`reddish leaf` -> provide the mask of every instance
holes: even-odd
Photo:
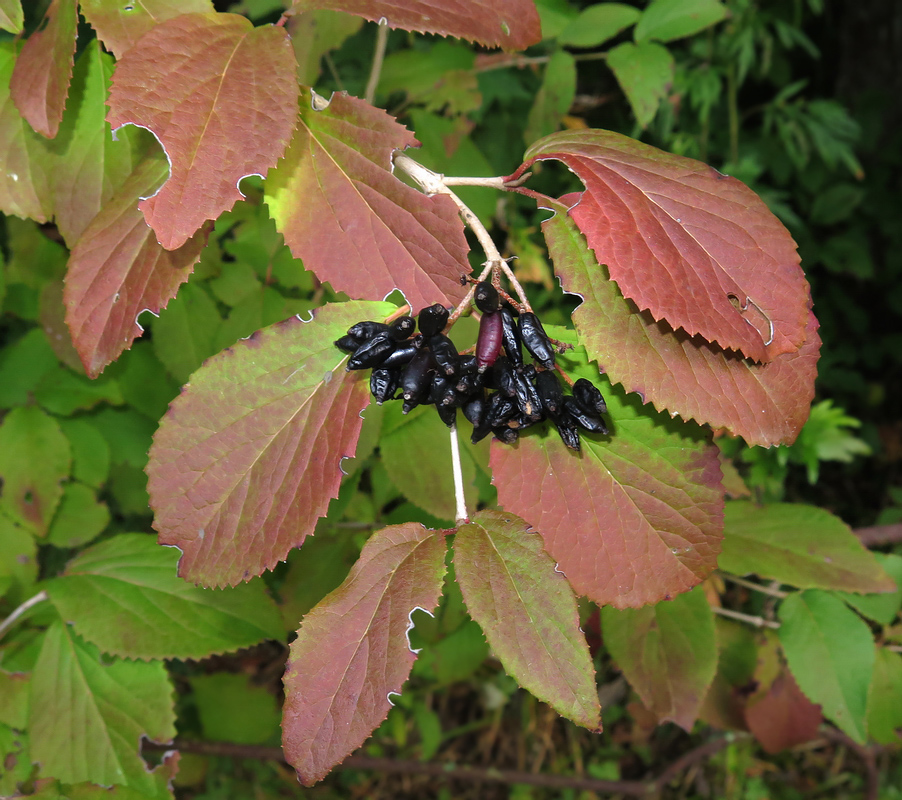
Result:
[[[582,296],[584,301],[573,314],[574,323],[587,352],[612,381],[621,383],[628,391],[638,392],[655,406],[716,427],[725,427],[751,444],[767,446],[793,442],[808,417],[820,344],[815,317],[810,312],[806,341],[797,352],[780,355],[762,366],[681,331],[675,331],[665,322],[655,322],[649,311],[638,312],[634,304],[625,300],[604,266],[600,265],[562,203],[550,204],[556,215],[542,224],[555,269],[565,290]]]
[[[697,589],[666,602],[640,609],[617,610],[609,607],[602,609],[603,636],[607,648],[646,707],[656,715],[659,721],[670,720],[690,731],[715,674],[718,657],[713,614],[701,589]]]
[[[579,615],[573,591],[562,574],[556,571],[554,561],[542,550],[542,539],[520,519],[504,512],[482,511],[475,515],[471,524],[463,525],[454,536],[455,574],[470,614],[482,628],[492,648],[509,674],[522,686],[566,717],[591,730],[601,730],[599,699],[595,686],[594,670],[585,637],[579,627]]]
[[[171,177],[155,195],[142,201],[140,207],[161,244],[168,249],[180,248],[207,219],[215,219],[242,197],[237,183],[248,174],[264,174],[281,156],[294,128],[297,106],[296,62],[285,30],[272,26],[254,28],[246,18],[233,14],[182,14],[154,27],[118,61],[108,104],[111,110],[107,118],[114,129],[130,123],[150,129],[165,148],[171,167]]]
[[[271,568],[308,535],[339,491],[341,457],[353,456],[362,423],[360,413],[369,402],[368,381],[360,372],[345,373],[345,356],[331,343],[358,320],[383,318],[395,308],[389,304],[352,302],[319,308],[308,324],[294,317],[258,332],[204,363],[170,407],[155,436],[148,467],[148,489],[161,544],[178,546],[183,553],[178,572],[189,580],[209,586],[234,585]]]
[[[773,754],[816,738],[823,719],[819,706],[811,702],[801,691],[792,675],[784,666],[765,691],[750,699],[745,712],[746,721],[750,730],[766,752]]]
[[[50,182],[53,171],[51,167],[51,155],[46,140],[37,134],[21,117],[10,96],[10,81],[16,61],[16,44],[10,41],[0,42],[0,160],[4,166],[0,173],[0,212],[45,222],[53,215]]]
[[[407,638],[412,612],[418,608],[430,612],[436,607],[441,593],[444,571],[445,537],[413,522],[382,529],[370,538],[346,581],[308,613],[290,649],[290,657],[284,681],[286,699],[283,709],[283,749],[287,761],[297,770],[301,782],[308,787],[324,777],[330,769],[363,743],[387,715],[391,705],[389,693],[399,693],[416,658]]]
[[[692,159],[671,155],[611,131],[581,130],[558,133],[537,142],[527,153],[523,170],[536,160],[560,159],[581,178],[587,189],[570,212],[601,264],[605,264],[624,295],[659,320],[759,361],[769,361],[781,354],[794,352],[804,343],[809,315],[808,289],[791,236],[761,200],[744,184]]]
[[[612,386],[587,365],[581,347],[557,359],[571,377],[586,376],[599,386],[607,401],[613,431],[610,437],[584,435],[580,455],[565,448],[555,432],[526,433],[514,447],[492,442],[491,464],[500,505],[524,518],[543,535],[548,550],[577,592],[601,604],[620,608],[640,606],[673,596],[694,586],[715,568],[721,538],[723,508],[718,452],[697,429],[653,413]],[[568,331],[548,328],[549,335],[565,340]]]
[[[540,41],[542,37],[539,17],[534,3],[530,0],[471,0],[465,3],[449,3],[442,0],[406,0],[402,4],[385,0],[295,0],[292,10],[297,12],[318,9],[328,9],[350,13],[372,21],[384,21],[389,27],[456,37],[510,50],[521,50]]]
[[[36,131],[49,138],[56,136],[65,106],[72,72],[76,41],[77,15],[76,0],[53,0],[46,12],[44,26],[31,35],[19,55],[13,74],[10,87],[12,99],[21,114]]]
[[[391,174],[391,151],[417,145],[411,133],[383,111],[344,94],[336,94],[325,110],[315,111],[308,91],[304,90],[297,132],[284,158],[266,180],[267,205],[293,254],[304,261],[306,267],[337,289],[360,299],[383,298],[398,287],[415,310],[436,302],[456,303],[467,290],[459,284],[460,275],[470,273],[462,222],[451,199],[442,195],[428,197],[403,183]]]
[[[178,15],[197,12],[201,13],[214,11],[213,3],[209,0],[143,0],[139,3],[113,2],[109,0],[80,0],[79,8],[82,14],[95,31],[107,49],[111,51],[119,58],[142,36],[156,25]]]
[[[176,293],[180,285],[188,279],[206,242],[207,231],[198,234],[176,251],[167,251],[159,245],[137,206],[137,200],[159,185],[166,178],[167,166],[164,158],[146,159],[138,166],[119,191],[102,209],[81,236],[70,257],[65,288],[66,319],[73,341],[88,375],[95,378],[144,331],[136,320],[144,309],[157,314]]]

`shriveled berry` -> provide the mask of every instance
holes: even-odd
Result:
[[[416,354],[412,360],[402,371],[400,385],[405,402],[415,401],[414,405],[418,404],[428,391],[435,371],[435,364],[432,354],[429,350],[423,349]]]
[[[478,427],[483,423],[487,406],[484,396],[481,393],[472,397],[462,406],[462,410],[465,417],[474,427]]]
[[[510,398],[506,398],[500,394],[492,395],[486,417],[486,422],[493,428],[505,425],[508,420],[514,417],[518,410],[516,402]]]
[[[448,376],[456,375],[457,370],[459,355],[455,345],[448,337],[442,334],[437,334],[429,339],[428,344],[434,356],[438,369]]]
[[[497,289],[488,281],[483,281],[477,284],[474,293],[474,302],[479,311],[486,313],[491,313],[497,311],[500,305],[500,298]]]
[[[567,415],[563,413],[555,422],[556,427],[562,440],[567,447],[578,452],[580,451],[580,439],[577,424]]]
[[[448,309],[438,303],[421,309],[418,316],[418,324],[419,330],[427,339],[443,331],[449,319],[449,313]]]
[[[525,376],[519,373],[514,373],[515,381],[515,396],[519,410],[525,419],[529,421],[539,421],[543,416],[543,406],[535,387]]]
[[[381,333],[388,333],[389,327],[387,324],[374,321],[361,321],[349,328],[347,333],[363,342]]]
[[[351,354],[355,352],[365,341],[349,335],[344,335],[334,342],[334,345],[339,349],[346,353]]]
[[[496,438],[504,444],[513,444],[519,439],[519,433],[517,429],[512,428],[505,426],[493,430]]]
[[[568,396],[564,398],[564,406],[569,416],[581,427],[591,432],[607,434],[608,430],[602,419],[594,414],[586,412],[576,401],[573,397]]]
[[[531,312],[522,312],[519,318],[519,329],[522,342],[526,348],[539,364],[549,370],[554,368],[555,360],[555,355],[549,339],[541,323],[535,314]]]
[[[376,401],[380,405],[387,400],[394,399],[394,396],[400,385],[400,371],[396,369],[381,368],[377,368],[372,370],[370,378],[370,389],[373,396]]]
[[[447,391],[453,392],[453,386],[447,377],[440,372],[437,372],[433,374],[429,390],[429,402],[437,405],[441,403]]]
[[[463,374],[457,376],[457,382],[455,385],[456,390],[460,393],[467,396],[471,395],[482,387],[482,376],[477,373],[469,373]]]
[[[546,411],[553,416],[561,413],[563,406],[563,392],[558,378],[556,374],[553,370],[541,371],[536,375],[535,382],[536,390]]]
[[[499,356],[488,375],[491,387],[497,389],[503,394],[509,397],[514,397],[516,394],[516,374],[514,370],[506,356]]]
[[[505,353],[515,368],[522,366],[523,362],[522,350],[520,340],[520,336],[516,321],[510,309],[505,306],[500,309],[503,325],[502,341]]]
[[[403,316],[394,320],[389,326],[389,336],[396,341],[401,341],[411,336],[414,332],[416,328],[416,322],[412,316]]]
[[[478,373],[478,362],[475,355],[460,355],[458,362],[458,375],[466,375]]]
[[[385,360],[381,366],[388,368],[391,367],[399,367],[408,364],[422,347],[423,341],[423,337],[418,335],[410,339],[396,345],[395,349]]]
[[[439,404],[436,407],[439,418],[450,428],[453,426],[456,421],[457,411],[457,407],[448,405],[443,405]]]
[[[484,371],[494,364],[500,353],[502,344],[503,323],[499,312],[484,313],[480,321],[480,325],[475,354],[477,359],[479,373]]]
[[[580,378],[574,384],[572,388],[573,396],[575,400],[584,411],[596,415],[600,415],[607,412],[607,408],[606,403],[600,391],[588,380],[584,378]]]
[[[395,348],[397,344],[388,337],[387,333],[382,333],[363,343],[353,354],[349,360],[346,369],[351,370],[363,369],[381,366],[384,361]]]

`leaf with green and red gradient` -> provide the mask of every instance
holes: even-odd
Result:
[[[411,133],[385,112],[347,94],[335,94],[325,110],[314,111],[309,90],[303,92],[297,131],[282,162],[266,176],[266,202],[292,253],[322,280],[355,298],[384,298],[397,287],[415,310],[434,303],[456,303],[467,291],[460,284],[460,275],[469,273],[468,248],[456,206],[446,195],[427,196],[401,182],[392,173],[391,152],[418,144]]]
[[[638,392],[657,407],[743,436],[748,443],[766,446],[793,442],[809,415],[820,343],[815,317],[810,313],[806,340],[799,351],[778,356],[767,364],[757,364],[681,330],[675,331],[665,322],[655,322],[649,311],[639,312],[633,303],[625,299],[603,265],[599,264],[563,203],[546,203],[555,214],[541,225],[555,268],[564,290],[582,296],[583,302],[573,313],[574,324],[589,355],[613,382],[621,383],[627,391]]]
[[[345,372],[346,357],[332,343],[361,319],[383,319],[396,308],[383,302],[353,302],[328,305],[315,311],[309,323],[294,317],[262,330],[205,362],[171,405],[156,434],[149,454],[148,487],[160,543],[181,548],[180,576],[208,586],[234,585],[273,567],[306,538],[337,494],[342,475],[340,459],[353,456],[363,420],[359,414],[369,403],[368,377],[360,371]]]
[[[385,0],[294,0],[291,10],[300,12],[321,9],[343,11],[376,22],[384,20],[389,27],[456,37],[507,50],[521,50],[540,41],[542,37],[539,17],[533,0],[472,0],[466,3],[449,3],[444,0],[406,0],[402,4]]]
[[[161,143],[170,161],[171,176],[156,194],[142,201],[139,207],[165,249],[178,249],[209,219],[215,219],[241,198],[238,181],[251,174],[264,175],[283,153],[296,123],[298,90],[294,54],[285,29],[273,26],[254,28],[247,19],[234,13],[182,14],[155,26],[118,60],[108,104],[111,110],[107,118],[114,129],[130,123],[150,129]]]
[[[603,637],[606,648],[644,704],[661,721],[672,721],[688,731],[696,720],[716,671],[718,655],[713,614],[701,587],[670,600],[640,609],[618,609],[607,607],[601,609]]]
[[[105,47],[119,58],[146,33],[155,26],[173,17],[188,13],[209,13],[214,11],[212,0],[142,0],[134,3],[120,2],[116,0],[80,0],[79,7],[81,13],[93,28]]]
[[[470,615],[482,628],[491,647],[508,673],[523,687],[568,719],[591,730],[601,730],[600,706],[595,683],[595,674],[585,637],[580,628],[576,599],[565,577],[556,570],[554,560],[544,551],[542,537],[515,515],[496,511],[481,511],[457,531],[453,544],[455,573]]]
[[[287,761],[297,770],[300,781],[307,787],[317,782],[364,741],[386,717],[392,704],[390,694],[399,694],[417,657],[407,639],[413,611],[420,609],[430,613],[438,605],[445,569],[446,546],[444,536],[417,523],[407,523],[378,530],[368,541],[346,580],[307,614],[290,649],[290,656],[284,680],[285,698],[283,709],[283,750]]]
[[[77,0],[53,0],[45,14],[45,25],[30,36],[19,54],[13,73],[10,86],[11,96],[22,117],[38,132],[49,139],[56,136],[64,111],[73,65],[76,42],[77,14]]]
[[[894,592],[897,588],[896,583],[844,522],[824,509],[802,504],[777,503],[759,507],[749,501],[731,501],[725,506],[724,540],[718,566],[736,575],[756,574],[761,577],[805,589],[830,589],[861,593]]]
[[[10,81],[16,62],[18,46],[12,41],[2,41],[0,45],[0,161],[3,165],[0,175],[0,213],[46,222],[53,215],[52,194],[50,184],[53,171],[51,150],[45,138],[38,134],[22,119],[10,95]]]
[[[866,622],[835,596],[821,590],[807,590],[787,597],[779,607],[780,627],[778,633],[789,668],[799,687],[812,702],[820,704],[823,714],[857,742],[864,743],[867,738],[867,701],[875,660],[875,649],[873,636]]]
[[[707,434],[693,425],[677,422],[640,404],[636,395],[626,396],[588,365],[582,347],[558,357],[558,363],[571,378],[586,377],[599,386],[608,403],[610,436],[583,434],[581,454],[565,448],[553,427],[528,430],[514,447],[492,442],[491,465],[500,505],[523,518],[543,535],[547,549],[576,591],[598,603],[623,608],[641,606],[674,596],[696,585],[715,568],[721,540],[723,504],[718,455]],[[558,340],[572,341],[574,333],[548,325],[547,333]]]
[[[756,692],[749,698],[745,711],[745,718],[749,729],[766,752],[773,754],[816,738],[823,719],[820,707],[806,697],[785,665],[781,664],[775,677],[767,683],[761,682],[756,673],[756,679],[761,684]]]
[[[103,658],[96,647],[81,640],[63,622],[54,622],[46,632],[32,677],[28,727],[32,756],[48,774],[68,783],[88,781],[107,786],[124,784],[135,790],[137,795],[154,794],[156,780],[136,748],[142,737],[161,742],[171,741],[175,734],[175,715],[173,707],[173,689],[162,661],[144,662]]]
[[[159,312],[189,277],[207,240],[207,231],[203,229],[177,250],[165,250],[157,241],[138,207],[139,198],[151,192],[165,180],[168,168],[165,157],[148,157],[139,164],[116,194],[106,203],[81,236],[70,255],[65,283],[66,320],[76,349],[88,375],[94,378],[124,351],[143,331],[137,320],[142,311]]]
[[[770,361],[780,354],[796,352],[805,341],[809,317],[808,289],[792,237],[757,195],[742,183],[692,159],[673,155],[610,131],[580,130],[557,133],[537,142],[528,151],[521,172],[537,160],[554,159],[562,161],[583,181],[586,189],[570,212],[601,264],[605,264],[624,296],[658,320],[758,361]]]
[[[110,126],[105,122],[107,96],[114,65],[112,57],[103,52],[98,41],[93,40],[80,55],[74,70],[65,114],[54,144],[55,159],[52,174],[55,222],[69,247],[74,247],[80,235],[109,199],[122,185],[149,144],[151,138],[143,131],[134,128],[120,131],[116,141],[112,138]]]
[[[20,33],[23,27],[24,21],[24,17],[21,4],[21,0],[0,0],[0,28],[8,31],[14,34]]]

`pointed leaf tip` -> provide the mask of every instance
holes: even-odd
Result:
[[[284,683],[286,696],[283,712],[283,748],[286,759],[297,771],[301,782],[308,787],[320,780],[337,764],[359,746],[386,717],[392,704],[388,694],[399,694],[417,656],[409,647],[408,635],[411,612],[418,608],[430,612],[438,605],[444,573],[445,539],[441,532],[430,531],[417,523],[405,523],[376,532],[363,548],[360,558],[343,584],[323,600],[306,616],[291,649]]]

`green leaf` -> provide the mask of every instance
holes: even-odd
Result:
[[[85,418],[103,435],[110,449],[110,460],[117,465],[125,464],[142,470],[147,462],[147,454],[156,425],[141,414],[130,408],[116,409],[106,407]]]
[[[390,402],[384,406],[385,412],[379,445],[382,462],[393,483],[411,502],[439,519],[453,523],[456,514],[449,428],[438,418],[434,407],[420,406],[404,416],[399,402]],[[468,507],[474,507],[477,491],[474,483],[476,472],[472,459],[462,457],[461,464],[465,497]],[[459,441],[462,451],[467,446],[463,441]],[[458,414],[462,424],[466,424],[463,415]]]
[[[579,616],[575,596],[564,575],[557,571],[554,561],[543,549],[543,539],[521,519],[503,512],[481,511],[474,516],[471,523],[460,527],[454,538],[454,562],[456,577],[471,616],[482,628],[490,645],[508,673],[522,686],[567,718],[591,730],[601,730],[600,709],[592,662],[585,638],[579,627]]]
[[[256,333],[205,364],[170,407],[154,437],[148,468],[148,485],[161,543],[181,548],[180,575],[207,585],[233,585],[272,567],[313,532],[318,519],[324,515],[341,482],[340,460],[353,454],[362,424],[360,413],[369,403],[368,380],[360,371],[346,372],[346,358],[332,343],[361,319],[385,319],[396,307],[386,303],[351,302],[331,304],[316,310],[309,323],[294,317]]]
[[[640,126],[646,127],[654,117],[662,99],[666,97],[674,78],[674,59],[666,48],[653,42],[643,42],[639,44],[625,42],[612,49],[608,54],[607,64],[613,72],[623,90]]]
[[[473,71],[475,55],[472,49],[463,43],[444,41],[438,41],[427,51],[408,49],[389,54],[385,59],[379,81],[379,91],[387,95],[400,92],[406,93],[411,102],[420,102],[429,97],[446,78],[447,74],[462,70]]]
[[[63,548],[74,548],[85,544],[100,534],[106,527],[110,520],[110,513],[105,503],[98,501],[95,491],[90,487],[78,482],[69,482],[64,485],[63,497],[51,524],[46,540],[48,544]]]
[[[364,22],[362,18],[338,11],[324,9],[315,11],[296,14],[290,18],[288,23],[293,47],[298,64],[298,80],[301,85],[314,86],[321,72],[322,59],[324,55],[338,48],[351,36],[359,31]],[[278,5],[282,7],[282,1],[278,0]]]
[[[576,93],[577,79],[576,63],[572,55],[561,49],[553,53],[545,69],[542,83],[529,114],[524,139],[527,145],[538,139],[555,131],[560,127],[562,117],[567,114],[573,102]]]
[[[824,715],[856,741],[863,744],[866,740],[866,706],[875,658],[874,641],[867,624],[840,600],[828,593],[816,590],[808,590],[786,598],[779,608],[780,622],[779,637],[791,671],[801,689],[810,700],[821,705]]]
[[[0,27],[14,34],[19,34],[22,30],[24,22],[21,0],[0,0]]]
[[[308,787],[323,777],[332,767],[360,745],[386,717],[391,707],[390,693],[399,694],[416,658],[407,638],[413,612],[418,608],[431,613],[438,603],[441,592],[446,548],[444,537],[414,522],[382,529],[369,539],[347,580],[312,610],[306,617],[292,646],[284,683],[286,696],[283,711],[283,749],[287,761],[297,770],[300,781]]]
[[[728,9],[718,0],[655,0],[644,10],[635,30],[635,38],[637,42],[655,39],[662,41],[669,41],[692,35],[721,21],[728,15]]]
[[[162,417],[173,398],[178,394],[179,386],[170,378],[162,364],[156,356],[151,341],[142,340],[134,343],[128,352],[119,359],[120,369],[115,371],[122,396],[127,404],[156,422]]]
[[[97,648],[76,638],[64,623],[56,622],[47,630],[32,678],[28,729],[32,740],[31,754],[45,773],[71,783],[87,781],[104,785],[124,784],[152,795],[154,782],[136,746],[143,735],[154,741],[169,742],[175,735],[172,689],[162,662],[143,663],[137,661],[101,660]]]
[[[30,688],[30,676],[23,673],[11,673],[0,671],[0,723],[22,730],[27,726],[28,700]]]
[[[54,370],[59,362],[43,331],[39,328],[33,328],[16,341],[8,344],[0,352],[0,408],[9,408],[26,405],[44,375]]]
[[[566,0],[536,0],[536,6],[540,17],[543,41],[557,37],[577,15],[578,11]]]
[[[21,785],[27,782],[33,771],[33,767],[29,752],[29,735],[22,730],[0,723],[0,763],[4,764],[4,769],[0,771],[0,797],[15,797],[20,796],[19,791]]]
[[[875,558],[844,523],[824,509],[800,504],[773,504],[759,507],[749,501],[731,501],[726,504],[723,549],[719,559],[720,569],[739,575],[753,574],[805,589],[832,589],[863,593],[895,591],[896,584]]]
[[[45,536],[62,495],[62,481],[69,475],[71,460],[69,444],[56,421],[36,406],[12,409],[0,423],[0,511],[39,536]]]
[[[282,639],[283,630],[277,609],[260,581],[220,591],[199,588],[177,577],[178,551],[160,546],[148,534],[120,534],[85,550],[69,563],[64,574],[47,584],[48,594],[64,619],[74,624],[76,632],[105,652],[125,657],[147,659],[180,658],[200,658],[249,646],[267,638]]]
[[[842,599],[866,617],[885,626],[892,623],[902,607],[902,556],[894,554],[873,553],[875,560],[893,580],[896,586],[896,591],[880,594],[852,594],[845,592],[836,592]]]
[[[152,339],[156,355],[179,384],[186,383],[191,374],[208,358],[217,352],[215,339],[222,320],[214,302],[202,287],[192,282],[181,287],[176,296],[152,323]]]
[[[243,744],[261,744],[273,741],[278,742],[280,730],[280,712],[274,695],[263,687],[253,685],[246,674],[216,673],[192,677],[190,681],[204,738],[210,741],[222,741]]]
[[[898,745],[900,737],[899,732],[902,727],[902,655],[883,647],[877,647],[872,680],[868,695],[867,716],[867,725],[870,738],[880,744],[887,745]]]
[[[751,627],[716,616],[715,626],[718,649],[717,670],[699,713],[700,720],[720,729],[745,730],[747,726],[744,715],[745,697],[741,692],[742,687],[747,687],[755,672],[758,652],[755,632]]]
[[[103,402],[115,405],[122,405],[123,399],[118,384],[106,376],[93,380],[62,367],[44,374],[34,393],[36,401],[49,412],[62,416],[68,416],[79,410],[88,410]]]
[[[570,22],[559,34],[558,39],[560,45],[583,48],[595,47],[608,40],[635,23],[641,15],[639,10],[631,6],[615,2],[601,2],[590,6],[581,11],[578,17]]]
[[[642,700],[644,705],[662,721],[671,720],[689,732],[696,720],[717,668],[718,655],[713,614],[702,589],[696,588],[673,599],[643,608],[619,610],[611,607],[601,608],[604,643],[625,676]]]

